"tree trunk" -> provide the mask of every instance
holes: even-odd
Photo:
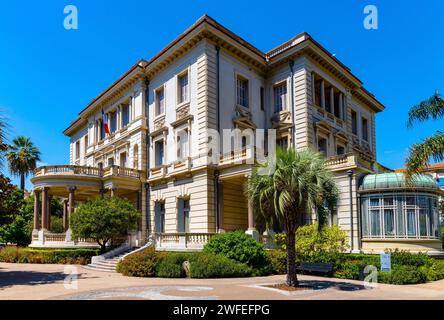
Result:
[[[21,174],[20,181],[20,186],[22,191],[25,192],[25,178],[24,174]]]
[[[295,239],[295,231],[288,231],[287,229],[286,245],[287,249],[287,285],[292,287],[296,287],[300,285],[299,284],[296,271],[296,263],[295,258],[296,260]]]

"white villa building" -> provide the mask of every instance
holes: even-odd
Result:
[[[299,150],[311,147],[323,152],[341,190],[340,201],[329,222],[338,225],[349,233],[351,251],[356,252],[375,252],[389,248],[400,248],[415,251],[439,252],[442,248],[437,208],[437,198],[440,191],[433,179],[427,176],[412,188],[408,188],[400,182],[398,173],[392,173],[376,162],[375,114],[384,110],[384,106],[363,87],[363,83],[343,64],[305,32],[268,52],[263,52],[207,16],[203,17],[151,59],[139,61],[83,109],[64,133],[70,140],[70,165],[38,167],[33,178],[35,201],[33,246],[93,246],[87,239],[70,239],[69,216],[81,203],[105,194],[127,198],[143,213],[134,238],[139,246],[145,243],[150,235],[155,235],[157,250],[199,250],[214,233],[241,229],[266,242],[268,232],[256,231],[254,213],[244,194],[244,187],[253,166],[246,161],[254,157],[256,149],[244,145],[232,152],[222,154],[217,164],[209,161],[214,155],[208,153],[209,130],[238,129],[276,129],[278,146],[294,146]],[[65,234],[51,233],[48,199],[53,196],[65,199]],[[102,109],[105,114],[110,131],[109,135],[104,132]],[[307,222],[313,221],[313,217],[306,217]]]

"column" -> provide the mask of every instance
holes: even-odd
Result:
[[[48,196],[48,207],[47,224],[46,229],[49,230],[51,229],[51,213],[52,215],[51,208],[52,196]]]
[[[68,213],[68,200],[64,200],[63,203],[63,223],[65,233],[67,231],[69,226]]]
[[[223,185],[220,181],[219,184],[219,199],[218,203],[219,209],[218,207],[219,213],[219,219],[218,224],[219,228],[218,232],[221,233],[225,232],[224,227],[224,211],[223,198],[224,200],[223,191]]]
[[[111,197],[115,197],[117,194],[117,188],[111,188],[110,191]]]
[[[70,228],[69,224],[69,220],[71,216],[74,211],[75,199],[75,193],[76,187],[72,186],[74,187],[69,187],[69,196],[68,200],[69,204],[68,219],[68,229]]]
[[[47,229],[48,221],[48,216],[47,218],[48,212],[48,188],[43,188],[42,191],[42,229],[45,230]]]
[[[252,236],[255,240],[259,241],[259,234],[255,227],[255,220],[253,207],[249,197],[247,197],[248,207],[248,229],[246,232],[246,234],[248,234]],[[245,183],[247,183],[247,181],[250,177],[249,174],[248,176],[247,174]]]
[[[39,201],[40,191],[36,190],[34,190],[34,213],[33,226],[33,230],[35,231],[39,229],[39,209],[40,204]]]

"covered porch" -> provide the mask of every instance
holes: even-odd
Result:
[[[214,204],[214,212],[208,212],[209,226],[209,232],[199,233],[187,232],[179,233],[155,233],[156,250],[163,251],[197,251],[202,250],[205,245],[215,234],[235,231],[240,230],[251,236],[257,241],[263,243],[266,248],[273,248],[274,244],[273,231],[259,232],[256,227],[255,217],[253,208],[249,203],[244,191],[247,182],[251,173],[251,165],[241,165],[235,167],[227,168],[215,173],[214,190],[209,194],[213,196]]]
[[[137,209],[142,210],[142,175],[140,171],[115,166],[103,169],[90,167],[70,166],[49,166],[36,169],[32,182],[34,186],[34,211],[32,241],[30,247],[39,248],[76,248],[99,247],[93,239],[85,239],[73,238],[70,226],[70,218],[78,206],[85,202],[90,201],[98,197],[111,196],[126,198],[132,202]],[[61,199],[63,206],[63,233],[55,233],[51,231],[51,198]],[[139,221],[138,231],[142,230],[142,221]],[[123,242],[127,239],[115,239],[114,241]],[[139,239],[143,233],[138,232]]]

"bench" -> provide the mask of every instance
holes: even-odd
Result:
[[[298,269],[299,271],[311,273],[325,274],[331,276],[333,271],[333,266],[332,264],[324,263],[312,263],[302,262],[300,267]]]

